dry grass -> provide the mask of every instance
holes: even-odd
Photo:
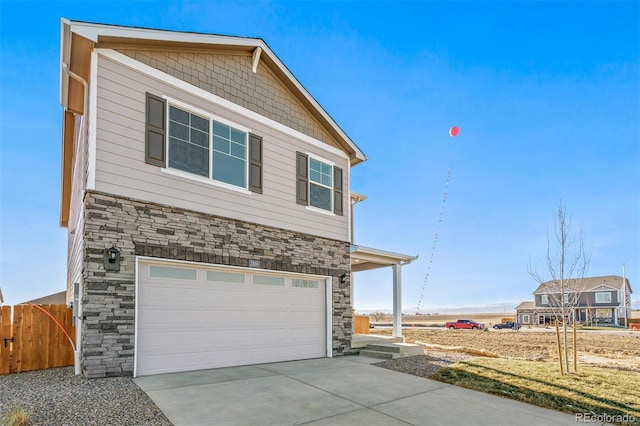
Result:
[[[604,368],[583,367],[578,374],[562,376],[558,373],[556,363],[551,363],[508,359],[476,358],[470,360],[459,362],[450,367],[442,369],[430,376],[433,379],[463,387],[497,395],[524,402],[569,413],[591,413],[597,415],[620,416],[630,421],[620,423],[640,424],[640,373]]]
[[[15,406],[9,410],[2,418],[2,425],[11,426],[27,426],[32,424],[30,416],[21,406]]]
[[[522,330],[517,332],[506,330],[482,332],[482,331],[432,329],[424,328],[404,328],[403,332],[408,343],[418,341],[433,345],[452,346],[460,346],[493,353],[501,357],[540,361],[557,360],[556,336],[554,331],[530,331]],[[579,359],[588,360],[588,364],[597,365],[607,363],[611,366],[619,365],[620,367],[640,371],[640,333],[631,333],[624,331],[618,333],[610,334],[595,332],[578,332],[577,338]],[[372,329],[371,334],[390,335],[392,330],[388,329]]]

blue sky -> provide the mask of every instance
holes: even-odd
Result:
[[[0,2],[1,189],[0,284],[6,303],[12,304],[65,289],[66,230],[59,227],[61,128],[62,110],[58,102],[59,17],[84,21],[263,38],[298,79],[370,158],[353,169],[351,188],[369,198],[356,206],[356,244],[420,256],[417,261],[403,268],[403,304],[409,310],[418,304],[436,232],[439,236],[421,307],[428,312],[455,306],[473,306],[530,299],[536,284],[526,271],[529,261],[543,265],[547,246],[546,231],[552,228],[560,199],[572,215],[574,231],[582,227],[592,254],[589,275],[622,275],[622,262],[640,300],[640,2],[469,2],[131,2],[13,2],[4,0]],[[356,274],[355,309],[391,308],[391,269]],[[442,222],[438,222],[449,164],[452,172]],[[453,124],[462,128],[459,136],[451,139],[447,132]]]

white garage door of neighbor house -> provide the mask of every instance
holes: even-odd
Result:
[[[301,276],[283,276],[254,270],[209,268],[182,264],[141,262],[138,267],[137,289],[136,358],[136,376],[142,375],[322,357],[327,356],[326,306],[325,279]]]

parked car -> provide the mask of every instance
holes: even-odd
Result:
[[[480,330],[484,328],[484,324],[476,322],[472,320],[466,320],[462,319],[461,321],[460,319],[455,322],[447,322],[444,327],[452,330],[457,329],[463,329]]]
[[[508,321],[510,322],[505,322],[497,324],[496,324],[492,327],[495,329],[503,329],[507,328],[508,329],[517,330],[521,328],[521,325],[518,323]]]

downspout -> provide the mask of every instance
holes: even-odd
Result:
[[[87,81],[77,74],[70,70],[68,63],[63,63],[62,66],[63,71],[70,77],[81,83],[84,89],[83,108],[80,137],[84,137],[86,130],[86,124],[88,117],[88,96],[89,86]],[[80,360],[82,341],[80,337],[81,335],[82,319],[82,315],[78,314],[76,318],[76,330],[80,330],[80,333],[76,333],[76,345],[74,348],[74,371],[75,375],[81,375],[81,369]],[[81,303],[82,298],[78,296],[77,301],[78,306],[76,312],[80,313],[82,312]]]
[[[88,92],[89,86],[87,81],[83,78],[77,74],[70,70],[68,63],[63,63],[62,66],[63,71],[72,78],[79,82],[83,85],[84,90],[83,107],[82,130],[82,135],[84,135],[85,128],[85,124],[87,119],[88,99]]]

